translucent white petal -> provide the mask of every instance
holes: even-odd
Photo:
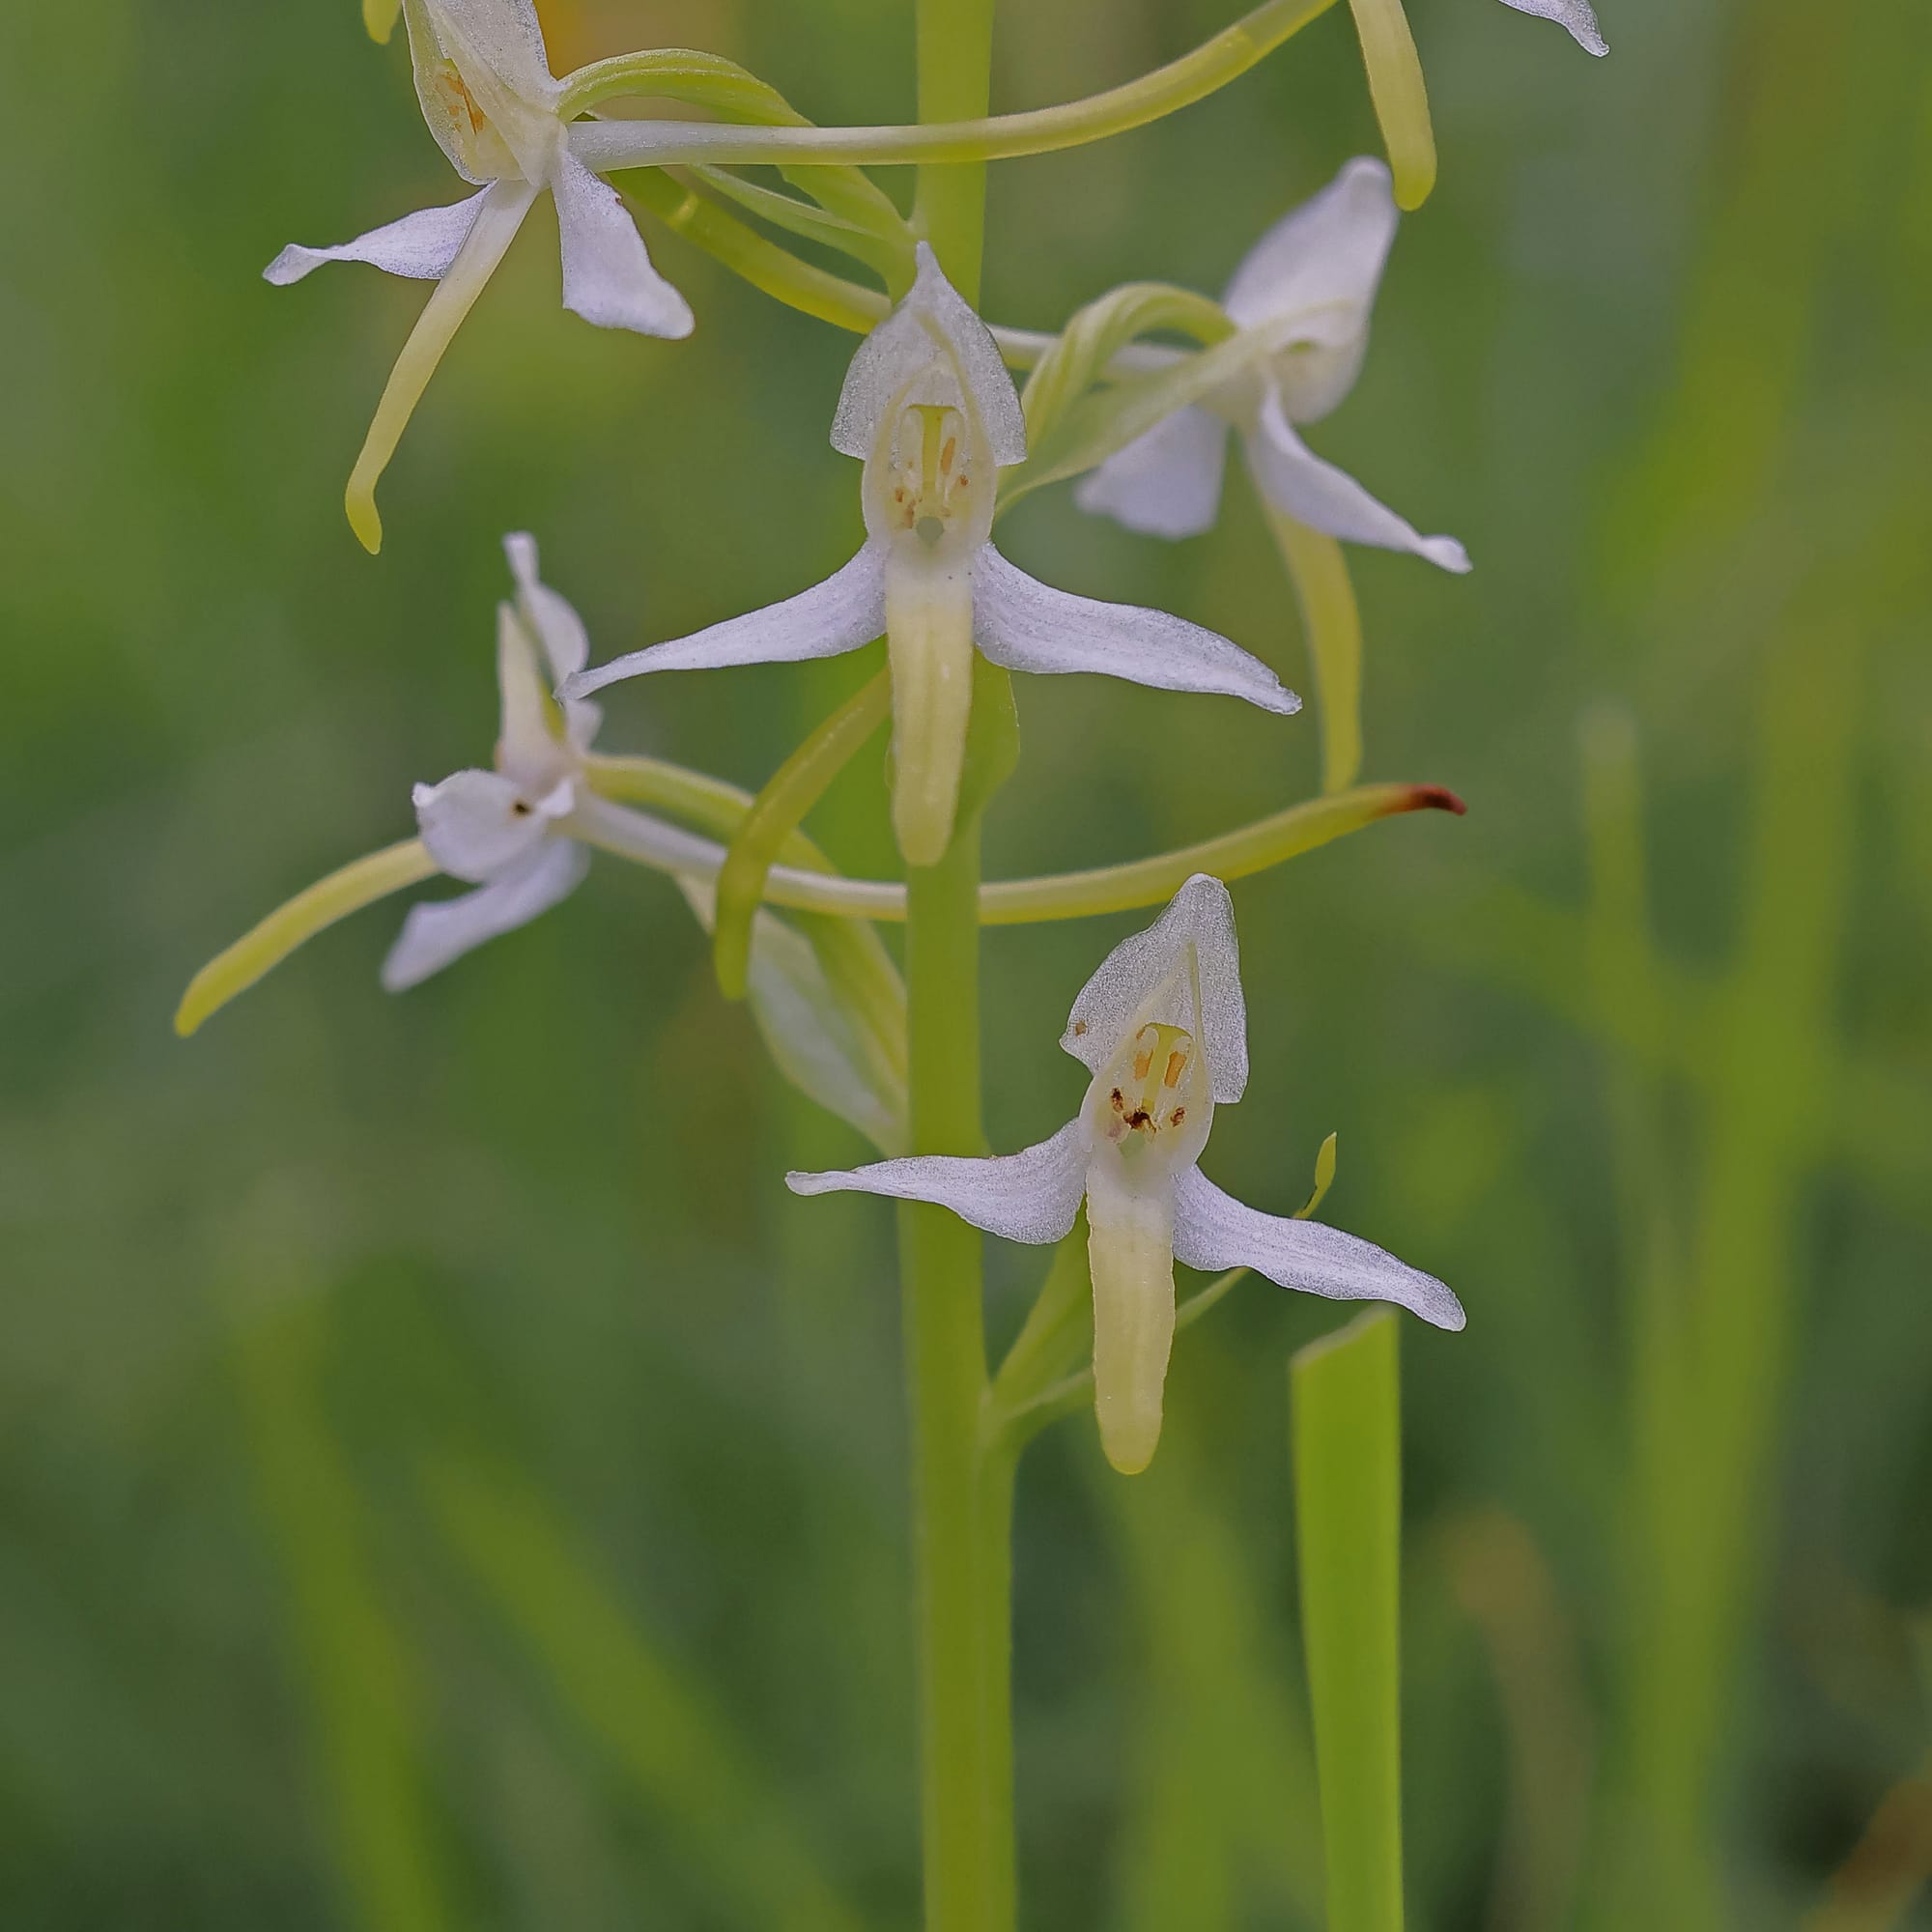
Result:
[[[1459,542],[1448,536],[1423,536],[1339,468],[1321,459],[1303,443],[1286,418],[1278,393],[1269,388],[1246,441],[1250,467],[1264,497],[1287,516],[1336,538],[1416,554],[1447,570],[1461,574],[1471,568],[1467,554]]]
[[[507,602],[498,606],[497,666],[500,710],[496,763],[498,771],[517,786],[526,801],[548,792],[576,769],[575,748],[557,736],[557,711],[534,641],[516,606]]]
[[[395,275],[418,279],[440,279],[448,271],[477,220],[489,189],[456,203],[416,212],[338,246],[315,248],[290,243],[264,271],[265,279],[277,286],[292,285],[325,263],[341,261],[368,263]]]
[[[1359,156],[1346,163],[1329,185],[1271,226],[1244,256],[1224,291],[1223,306],[1238,327],[1253,327],[1284,315],[1338,303],[1367,307],[1373,300],[1399,220],[1386,164],[1377,157]]]
[[[1587,0],[1503,0],[1503,4],[1524,14],[1554,20],[1563,25],[1576,41],[1592,55],[1605,56],[1609,49],[1600,31],[1596,16]]]
[[[1178,539],[1205,532],[1214,525],[1218,512],[1226,459],[1227,424],[1202,408],[1188,407],[1174,413],[1108,458],[1076,488],[1076,504],[1086,513],[1108,515],[1136,533]]]
[[[693,331],[694,316],[683,296],[655,270],[634,220],[618,192],[565,152],[552,179],[560,228],[564,307],[598,326],[667,338],[683,338]]]
[[[1293,715],[1301,703],[1261,661],[1219,635],[1166,612],[1084,598],[1050,587],[1013,566],[987,544],[974,565],[975,634],[985,657],[999,666],[1038,674],[1094,672],[1165,690],[1236,696],[1278,715]]]
[[[563,129],[554,108],[559,88],[553,75],[531,0],[404,0],[416,91],[427,126],[454,167],[469,180],[483,182],[519,174],[527,182],[542,179],[563,142]]]
[[[517,586],[516,611],[528,637],[541,648],[553,689],[586,665],[589,654],[587,633],[577,611],[566,598],[540,581],[537,543],[529,533],[513,533],[504,537],[504,549]],[[588,748],[601,723],[601,708],[583,699],[565,704],[567,729],[571,743],[581,750]]]
[[[1077,1119],[1050,1139],[1012,1155],[996,1157],[911,1156],[848,1171],[787,1174],[786,1184],[801,1196],[851,1190],[928,1202],[950,1208],[973,1226],[1016,1242],[1043,1245],[1063,1239],[1072,1227],[1086,1187],[1087,1132]]]
[[[567,838],[551,839],[521,867],[492,883],[452,899],[418,904],[412,909],[382,969],[382,984],[391,993],[414,985],[482,943],[526,924],[569,895],[581,881],[588,865],[588,853]]]
[[[871,454],[887,410],[902,389],[931,363],[937,351],[950,353],[969,400],[978,412],[996,465],[1004,468],[1023,461],[1026,453],[1025,422],[1016,390],[998,349],[983,323],[948,281],[929,246],[922,242],[918,248],[918,272],[913,288],[888,318],[870,332],[853,358],[839,399],[831,435],[834,448],[863,460]]]
[[[1061,1046],[1097,1075],[1119,1048],[1129,1028],[1150,1018],[1185,1027],[1201,1040],[1216,1103],[1238,1101],[1248,1079],[1245,1011],[1232,900],[1222,881],[1197,873],[1181,887],[1153,924],[1117,945],[1075,999]],[[1199,1017],[1143,1012],[1150,999],[1172,980],[1192,946],[1199,975]]]
[[[435,785],[417,784],[412,795],[422,839],[440,869],[454,877],[473,882],[489,882],[516,869],[546,838],[553,820],[567,814],[572,806],[569,783],[540,799],[531,798],[524,787],[502,773],[472,768],[460,771]]]
[[[1459,1300],[1445,1285],[1368,1242],[1318,1222],[1268,1215],[1248,1208],[1217,1188],[1195,1168],[1182,1173],[1176,1191],[1175,1256],[1185,1264],[1208,1272],[1247,1265],[1281,1286],[1335,1299],[1386,1301],[1405,1307],[1439,1328],[1461,1330],[1467,1320]]]
[[[809,660],[836,655],[863,646],[885,633],[885,607],[882,558],[869,544],[830,579],[794,597],[686,637],[635,652],[567,679],[560,694],[567,698],[580,697],[611,683],[650,672]]]

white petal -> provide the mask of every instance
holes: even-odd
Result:
[[[418,904],[412,907],[382,969],[382,984],[391,993],[414,985],[480,944],[529,923],[573,892],[587,868],[588,853],[567,838],[550,840],[526,865],[495,881],[452,899]]]
[[[1082,511],[1110,516],[1134,532],[1175,539],[1200,534],[1212,526],[1218,514],[1226,456],[1227,424],[1202,408],[1190,407],[1179,411],[1113,454],[1078,485],[1075,501]]]
[[[341,261],[368,263],[395,275],[417,279],[440,279],[449,270],[474,225],[488,192],[488,188],[459,203],[418,211],[338,246],[315,248],[290,243],[263,272],[266,280],[278,286],[292,285],[325,263]]]
[[[540,581],[537,540],[526,531],[505,535],[503,546],[517,588],[518,603],[526,623],[542,646],[554,681],[559,683],[588,662],[587,636],[580,616],[566,599]]]
[[[1464,548],[1451,536],[1423,536],[1341,469],[1320,458],[1303,443],[1286,418],[1278,393],[1271,388],[1264,399],[1254,430],[1247,439],[1247,455],[1259,488],[1271,504],[1297,521],[1339,539],[1414,553],[1447,570],[1462,574],[1471,567]]]
[[[533,800],[521,785],[499,772],[475,769],[462,770],[435,785],[417,784],[412,795],[422,838],[441,871],[470,882],[488,882],[516,869],[546,838],[551,818],[565,815],[572,807],[569,796]]]
[[[930,1155],[900,1158],[849,1171],[787,1174],[786,1184],[801,1196],[851,1190],[928,1202],[950,1208],[973,1226],[1013,1241],[1038,1245],[1059,1241],[1070,1231],[1085,1191],[1088,1135],[1078,1119],[1048,1140],[1008,1156],[981,1158]]]
[[[1560,22],[1585,50],[1596,56],[1607,55],[1609,49],[1600,31],[1593,10],[1586,0],[1502,0],[1504,4],[1521,13]]]
[[[526,636],[540,648],[549,670],[548,685],[552,690],[587,664],[589,652],[587,634],[581,618],[568,600],[540,581],[536,540],[527,533],[513,533],[504,537],[504,548],[517,586],[516,611]],[[601,724],[601,709],[593,703],[580,699],[564,705],[569,741],[579,750],[588,749]]]
[[[616,681],[650,672],[800,661],[828,657],[858,648],[885,633],[885,608],[882,559],[869,544],[830,579],[794,597],[686,637],[632,653],[565,680],[561,696],[576,699]]]
[[[570,768],[569,752],[556,735],[555,711],[550,696],[550,680],[543,674],[536,646],[515,605],[505,602],[498,606],[497,670],[499,693],[499,730],[496,758],[497,767],[527,799],[535,792],[548,791]]]
[[[1366,347],[1369,316],[1399,220],[1386,165],[1378,158],[1360,157],[1346,164],[1329,185],[1271,228],[1241,262],[1223,298],[1228,314],[1243,328],[1293,321],[1272,362],[1293,420],[1314,420],[1331,411],[1354,384]]]
[[[565,136],[554,107],[559,88],[553,75],[531,0],[404,0],[415,86],[426,124],[453,166],[469,180],[483,182],[517,174],[528,182],[543,178]]]
[[[1084,598],[1050,587],[1011,565],[989,544],[981,550],[974,570],[975,631],[982,653],[997,666],[1040,674],[1091,672],[1117,677],[1156,689],[1230,695],[1280,715],[1293,715],[1301,703],[1261,661],[1219,635],[1166,612]]]
[[[560,228],[564,307],[600,327],[631,329],[649,336],[682,338],[693,332],[694,316],[683,296],[653,268],[644,242],[619,193],[565,152],[551,179]]]
[[[1153,1018],[1198,1030],[1194,1017],[1142,1012],[1150,998],[1173,978],[1190,945],[1194,950],[1199,980],[1198,1031],[1217,1104],[1239,1100],[1248,1077],[1245,1009],[1232,902],[1224,883],[1206,874],[1196,874],[1182,886],[1152,925],[1120,943],[1102,963],[1074,1001],[1061,1046],[1096,1075],[1114,1055],[1129,1026]]]
[[[922,242],[917,250],[918,273],[912,289],[891,315],[871,331],[852,359],[836,412],[830,440],[838,451],[863,460],[871,454],[887,409],[909,382],[931,364],[937,352],[950,354],[970,403],[977,409],[996,465],[1003,468],[1024,461],[1026,450],[1025,421],[1010,375],[986,327],[948,281],[928,244]]]
[[[1373,1244],[1318,1222],[1264,1214],[1231,1198],[1193,1168],[1181,1174],[1177,1190],[1175,1256],[1185,1264],[1208,1272],[1247,1265],[1281,1286],[1335,1299],[1387,1301],[1405,1307],[1435,1325],[1449,1330],[1462,1330],[1466,1319],[1459,1300],[1442,1282],[1407,1265]]]

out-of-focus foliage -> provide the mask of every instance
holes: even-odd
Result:
[[[0,1918],[34,1928],[882,1927],[908,1923],[918,1881],[891,1220],[873,1202],[795,1202],[780,1174],[865,1153],[776,1079],[671,885],[605,862],[567,907],[399,1000],[376,988],[390,911],[334,930],[185,1046],[167,1022],[192,968],[295,887],[410,828],[408,784],[466,763],[490,726],[500,532],[529,527],[605,657],[774,599],[820,577],[857,539],[856,475],[824,438],[851,338],[772,305],[670,240],[653,244],[700,318],[685,345],[607,335],[557,313],[554,252],[527,235],[462,334],[388,479],[389,548],[372,562],[341,525],[340,481],[420,291],[352,270],[275,292],[258,270],[289,237],[355,232],[442,190],[399,49],[371,46],[348,0],[243,8],[112,0],[0,20],[0,348],[5,363],[0,725]],[[1238,887],[1259,1094],[1215,1135],[1216,1180],[1285,1212],[1331,1128],[1347,1153],[1324,1211],[1450,1280],[1470,1309],[1463,1337],[1406,1330],[1406,1776],[1413,1918],[1439,1931],[1798,1926],[1880,1926],[1925,1852],[1923,1811],[1894,1798],[1931,1741],[1932,670],[1925,623],[1932,541],[1932,86],[1916,0],[1617,0],[1602,63],[1499,6],[1438,0],[1414,8],[1443,162],[1439,189],[1399,238],[1363,384],[1322,446],[1472,551],[1468,581],[1361,552],[1367,775],[1453,784],[1471,813],[1400,820]],[[1166,1443],[1146,1479],[1112,1479],[1083,1420],[1030,1450],[1017,1533],[1020,1799],[1029,1922],[1149,1932],[1315,1924],[1320,1842],[1293,1619],[1282,1361],[1335,1313],[1245,1282],[1179,1344]],[[1038,327],[1130,278],[1214,288],[1262,226],[1377,141],[1350,20],[1339,8],[1221,99],[1104,149],[994,169],[986,310]],[[1026,756],[987,825],[996,875],[1134,856],[1316,791],[1317,724],[1071,678],[1019,686]],[[911,20],[901,0],[561,0],[544,9],[558,67],[654,40],[719,48],[825,122],[908,111]],[[1060,489],[1016,507],[1002,545],[1070,588],[1174,608],[1252,646],[1307,688],[1292,596],[1251,497],[1209,537],[1169,550],[1079,516]],[[614,697],[607,737],[760,783],[872,663],[659,679]],[[1078,1082],[1048,1049],[1066,1000],[1127,919],[988,935],[990,1137],[1010,1148],[1062,1121]],[[1030,0],[1002,10],[997,96],[1027,106],[1127,76],[1225,23],[1219,0]],[[889,870],[882,771],[863,758],[810,821],[843,867]],[[993,1324],[1011,1334],[1040,1258],[1000,1250]]]

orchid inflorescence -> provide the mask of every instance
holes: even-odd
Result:
[[[843,129],[813,128],[763,82],[720,57],[674,50],[626,55],[554,77],[531,0],[365,0],[365,23],[380,41],[403,18],[426,124],[472,196],[408,215],[335,248],[285,247],[266,272],[281,285],[328,261],[357,261],[438,284],[390,378],[347,489],[350,524],[371,552],[382,542],[374,490],[440,357],[542,193],[558,212],[564,306],[594,324],[669,339],[692,332],[692,308],[656,268],[615,177],[676,229],[784,300],[866,330],[831,419],[833,446],[859,461],[865,546],[822,582],[782,602],[597,666],[573,607],[541,580],[531,536],[504,540],[513,580],[496,639],[501,719],[494,762],[413,789],[418,836],[355,863],[293,900],[199,974],[178,1016],[185,1033],[316,930],[375,898],[442,873],[471,889],[412,909],[382,971],[385,988],[408,988],[569,895],[597,847],[669,874],[716,939],[726,990],[746,992],[782,1070],[895,1158],[851,1172],[789,1177],[798,1193],[854,1189],[939,1203],[977,1226],[1019,1241],[1060,1242],[1085,1205],[1093,1294],[1093,1376],[1102,1441],[1117,1468],[1140,1469],[1153,1453],[1175,1317],[1173,1266],[1243,1267],[1321,1295],[1388,1299],[1453,1329],[1463,1312],[1442,1284],[1321,1223],[1257,1214],[1213,1188],[1197,1166],[1214,1110],[1241,1096],[1247,1042],[1228,878],[1397,811],[1461,803],[1435,787],[1357,785],[1359,626],[1340,544],[1406,550],[1459,574],[1470,561],[1453,537],[1424,535],[1301,440],[1354,385],[1399,212],[1426,195],[1435,168],[1424,93],[1399,0],[1351,0],[1393,164],[1358,157],[1247,251],[1218,302],[1159,283],[1130,285],[1090,304],[1057,336],[987,327],[867,166],[991,158],[1096,139],[1199,98],[1313,19],[1327,0],[1268,0],[1227,35],[1137,83],[1064,107],[954,124]],[[1042,919],[1171,900],[1153,926],[1115,949],[1081,994],[1063,1043],[1093,1075],[1080,1114],[1047,1142],[1005,1158],[911,1154],[904,987],[873,923],[906,917],[905,887],[840,877],[797,827],[812,800],[890,709],[895,833],[908,867],[935,867],[991,789],[966,797],[968,767],[1010,764],[1014,720],[1006,673],[1095,672],[1176,693],[1219,694],[1289,717],[1301,702],[1258,656],[1178,615],[1069,595],[1017,569],[991,542],[995,519],[1035,488],[1076,477],[1079,507],[1141,533],[1182,539],[1215,523],[1232,432],[1301,598],[1323,711],[1325,800],[1163,861],[980,888],[981,921]],[[758,800],[673,764],[598,753],[596,689],[646,673],[804,660],[857,650],[884,636],[887,668]],[[886,284],[883,295],[808,264],[745,219],[843,250]],[[624,94],[696,103],[712,121],[605,119],[597,110]],[[1583,0],[1504,0],[1560,22],[1593,53],[1606,50]],[[773,163],[801,193],[779,193],[731,170]]]
[[[564,306],[594,325],[669,340],[692,333],[693,308],[651,261],[640,213],[783,304],[862,336],[830,415],[832,446],[857,462],[864,545],[815,586],[600,664],[574,607],[542,577],[535,538],[512,533],[495,639],[500,720],[492,760],[412,788],[416,834],[352,862],[281,905],[194,976],[175,1019],[186,1035],[316,933],[367,904],[443,875],[465,889],[412,906],[381,970],[386,989],[411,988],[568,898],[600,852],[666,875],[710,939],[721,989],[745,1001],[781,1076],[868,1140],[880,1160],[784,1179],[798,1195],[856,1192],[898,1200],[916,1517],[928,1926],[1009,1932],[1014,1921],[1009,1644],[1012,1484],[1021,1447],[1046,1424],[1091,1405],[1106,1461],[1131,1475],[1155,1455],[1175,1338],[1251,1274],[1321,1298],[1392,1304],[1445,1331],[1464,1325],[1459,1298],[1435,1277],[1314,1218],[1335,1175],[1335,1136],[1322,1143],[1310,1197],[1287,1217],[1243,1206],[1202,1172],[1211,1125],[1248,1085],[1247,1018],[1229,885],[1391,815],[1463,807],[1440,785],[1362,782],[1362,624],[1344,546],[1374,545],[1466,573],[1463,544],[1418,528],[1303,440],[1355,385],[1400,214],[1427,198],[1437,168],[1425,85],[1400,0],[1350,0],[1388,158],[1355,157],[1245,252],[1219,299],[1152,280],[1101,293],[1050,334],[987,324],[975,309],[984,219],[977,164],[1101,140],[1200,100],[1280,46],[1336,0],[1268,0],[1193,51],[1122,87],[1021,114],[986,113],[986,4],[918,0],[922,121],[906,127],[817,128],[768,83],[717,54],[644,49],[554,75],[532,0],[361,0],[378,41],[404,23],[424,120],[471,195],[402,217],[335,248],[284,247],[266,276],[286,285],[327,261],[356,261],[436,284],[387,381],[346,489],[350,526],[372,554],[384,538],[374,493],[443,353],[542,195],[556,207]],[[1018,568],[993,541],[998,523],[1036,491],[1070,482],[1079,508],[1143,535],[1184,540],[1215,525],[1235,441],[1300,607],[1320,724],[1321,794],[1174,852],[1037,878],[981,879],[979,826],[1020,756],[1014,676],[1092,673],[1292,718],[1302,702],[1253,651],[1178,614],[1071,594]],[[1089,1076],[1074,1118],[1021,1152],[990,1155],[980,1122],[978,928],[1157,908],[1153,923],[1118,943],[1075,997],[1061,1043]],[[602,749],[598,690],[645,675],[823,659],[884,643],[883,666],[803,742],[756,795],[671,761]],[[816,801],[890,721],[891,816],[904,879],[846,877],[801,828]],[[987,1369],[978,1231],[1056,1251],[1031,1313],[996,1371]],[[1586,0],[1504,0],[1604,53]],[[909,213],[867,171],[919,166]],[[625,99],[699,110],[707,119],[609,115]],[[1181,1298],[1175,1264],[1217,1276]],[[1393,1471],[1393,1384],[1380,1459]],[[1009,1050],[1030,1029],[1007,1015],[1000,1032]]]

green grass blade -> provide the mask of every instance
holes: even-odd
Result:
[[[372,1932],[440,1932],[456,1922],[447,1905],[423,1778],[418,1718],[412,1693],[414,1668],[372,1577],[355,1491],[322,1409],[317,1380],[326,1342],[326,1304],[303,1293],[279,1303],[250,1300],[238,1307],[233,1354],[257,1492],[281,1565],[337,1861],[352,1922]]]
[[[658,1650],[611,1594],[539,1494],[507,1471],[444,1458],[428,1467],[424,1492],[444,1535],[548,1676],[559,1702],[603,1748],[655,1820],[663,1822],[724,1896],[735,1898],[747,1923],[780,1932],[860,1932],[865,1921],[833,1889],[778,1792],[706,1694]]]
[[[1403,1897],[1400,1801],[1399,1629],[1400,1409],[1397,1321],[1382,1308],[1295,1353],[1290,1369],[1298,1568],[1326,1866],[1327,1932],[1402,1932]]]

